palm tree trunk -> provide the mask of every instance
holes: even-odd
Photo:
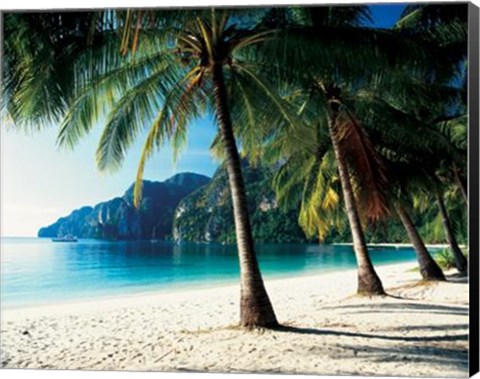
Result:
[[[216,105],[216,115],[226,156],[226,163],[233,206],[236,235],[240,266],[241,285],[240,322],[241,326],[249,328],[278,326],[278,324],[274,311],[264,285],[255,252],[247,204],[245,188],[242,174],[241,163],[234,136],[227,100],[222,64],[216,63],[213,68],[213,80]]]
[[[455,165],[453,169],[454,172],[455,180],[461,192],[468,212],[468,201],[467,188],[466,184],[460,177],[460,175],[458,170]]]
[[[395,206],[397,213],[404,226],[416,252],[417,259],[423,280],[430,281],[442,281],[446,280],[441,269],[431,256],[425,246],[409,214],[401,204],[396,203]]]
[[[368,295],[384,295],[385,293],[380,279],[375,271],[370,259],[364,235],[360,221],[349,176],[348,168],[336,134],[335,125],[338,113],[333,109],[328,122],[330,136],[337,163],[345,205],[351,231],[358,270],[358,282],[357,293]]]
[[[440,211],[445,231],[446,236],[454,257],[455,263],[456,268],[461,274],[466,275],[468,266],[467,261],[460,248],[453,232],[453,230],[443,199],[443,197],[440,191],[436,191],[436,195],[437,201]]]

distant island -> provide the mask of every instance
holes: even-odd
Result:
[[[132,240],[158,238],[163,239],[171,235],[174,212],[179,202],[198,188],[208,183],[211,179],[206,176],[193,173],[180,173],[162,182],[143,181],[143,198],[139,207],[135,208],[133,204],[133,185],[129,187],[123,195],[98,204],[93,207],[87,206],[73,211],[70,215],[60,218],[54,223],[39,230],[38,237],[54,237],[71,234],[81,238],[90,238],[116,240]]]

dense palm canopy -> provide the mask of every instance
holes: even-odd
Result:
[[[301,53],[289,54],[290,63],[277,65],[278,72],[304,89],[302,102],[295,90],[291,90],[290,101],[294,100],[307,125],[292,131],[274,131],[275,138],[266,145],[274,160],[282,159],[282,164],[274,183],[281,204],[300,207],[300,224],[309,236],[317,235],[320,241],[330,229],[338,227],[342,220],[338,213],[340,193],[339,180],[332,154],[328,154],[328,119],[331,115],[330,104],[334,103],[338,111],[342,112],[341,121],[336,124],[340,145],[352,171],[350,179],[355,186],[355,197],[364,219],[377,220],[389,214],[387,197],[396,196],[394,188],[405,171],[401,168],[407,164],[420,165],[426,170],[434,161],[437,167],[453,166],[455,175],[465,194],[462,175],[466,157],[459,146],[466,132],[460,105],[464,92],[449,83],[465,71],[460,61],[465,57],[465,7],[456,7],[455,16],[445,16],[445,9],[439,12],[444,18],[435,22],[423,20],[432,17],[428,7],[407,8],[395,34],[361,27],[352,14],[363,16],[368,15],[364,8],[354,8],[347,18],[336,18],[327,9],[275,10],[266,22],[273,23],[310,46],[314,52],[305,58]],[[422,242],[420,249],[431,270],[424,267],[420,270],[425,279],[443,279],[441,271],[434,263]],[[295,58],[308,63],[311,71],[290,72]],[[422,28],[415,28],[406,19],[413,11],[422,24]],[[371,53],[359,52],[351,42],[360,40],[362,47],[371,44]],[[285,48],[296,52],[286,39],[271,49]],[[349,28],[354,35],[342,40],[342,31]],[[442,29],[456,30],[456,34],[447,38]],[[319,37],[311,38],[311,33],[318,33]],[[368,37],[376,36],[375,43]],[[315,44],[324,46],[315,49]]]
[[[267,54],[273,51],[286,59],[268,68],[286,79],[293,87],[289,96],[300,102],[299,111],[313,138],[304,139],[305,153],[299,150],[291,150],[293,157],[283,148],[274,145],[274,150],[281,154],[275,158],[285,160],[277,178],[276,188],[281,198],[291,198],[291,191],[301,193],[299,202],[301,206],[300,222],[308,234],[318,233],[321,238],[337,217],[339,196],[332,186],[336,169],[339,173],[338,179],[347,211],[359,269],[359,293],[382,294],[383,289],[370,261],[362,228],[362,222],[377,220],[388,215],[389,211],[385,193],[388,186],[388,176],[379,155],[352,108],[353,99],[358,96],[360,90],[370,86],[373,81],[382,82],[388,77],[390,82],[401,83],[403,78],[404,63],[407,59],[415,61],[419,58],[409,55],[416,45],[410,41],[388,32],[358,26],[358,18],[369,14],[365,8],[357,7],[352,12],[339,14],[313,8],[274,13],[277,25],[283,27],[284,37],[279,43],[273,42],[267,49]],[[297,46],[310,46],[309,55],[305,56]],[[296,67],[297,58],[307,70],[291,70]],[[298,166],[309,167],[309,172],[299,171]],[[273,130],[273,134],[278,136],[286,131]],[[326,155],[329,146],[333,147],[333,154]],[[296,138],[290,138],[290,143],[295,146]],[[385,67],[392,68],[385,76]],[[278,54],[282,49],[289,53]],[[291,133],[296,134],[300,131],[294,129]],[[281,156],[283,150],[288,156]],[[283,141],[286,137],[276,137]],[[394,53],[392,44],[397,48]],[[268,23],[275,23],[271,18]],[[296,39],[296,44],[289,44]]]

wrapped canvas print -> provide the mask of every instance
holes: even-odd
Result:
[[[430,377],[469,377],[478,371],[478,8],[469,2],[371,4],[341,4],[127,8],[7,10],[1,11],[2,46],[1,85],[2,190],[1,205],[1,367],[7,369],[51,369],[245,373]]]

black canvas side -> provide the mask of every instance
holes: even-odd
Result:
[[[479,8],[472,3],[469,3],[469,50],[468,54],[469,58],[468,66],[469,70],[469,96],[468,100],[469,112],[469,255],[470,307],[469,370],[470,377],[479,372],[479,254],[479,138]]]

